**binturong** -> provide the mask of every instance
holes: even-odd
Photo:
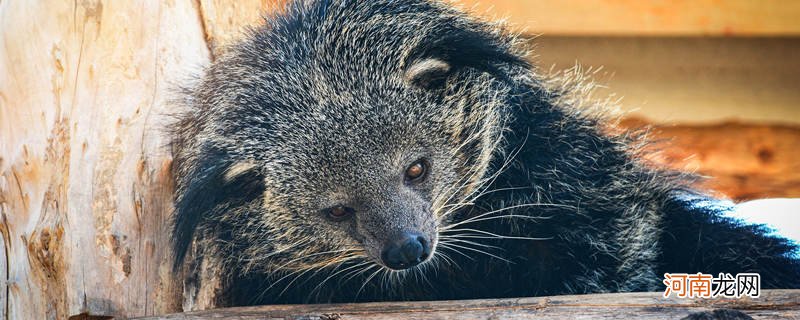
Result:
[[[342,1],[294,1],[219,55],[187,94],[187,109],[172,128],[176,193],[172,236],[175,268],[183,277],[184,309],[260,304],[488,298],[627,291],[664,291],[664,273],[761,273],[761,288],[800,288],[800,262],[790,254],[797,248],[790,240],[769,234],[765,227],[744,224],[724,216],[722,203],[693,188],[693,176],[659,168],[642,160],[642,141],[636,134],[614,133],[607,121],[584,108],[590,104],[581,86],[548,76],[528,63],[525,43],[501,25],[478,20],[442,3],[418,0]]]

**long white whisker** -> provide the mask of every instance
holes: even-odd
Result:
[[[474,245],[490,249],[503,249],[501,248],[496,246],[478,243],[473,241],[462,239],[454,238],[450,238],[446,240],[448,241],[443,241],[443,243],[446,243],[451,244],[457,242],[461,243],[465,243]]]
[[[444,249],[452,250],[452,251],[461,255],[469,259],[470,260],[475,261],[475,258],[464,253],[457,249],[453,247],[452,247],[445,243],[440,243],[439,245]]]
[[[364,282],[357,292],[355,296],[355,300],[357,300],[357,299],[360,294],[360,293],[364,288],[370,281],[374,276],[383,270],[385,269],[381,267],[375,272],[370,275]]]
[[[466,224],[484,221],[502,219],[515,218],[535,220],[540,220],[549,219],[552,217],[541,217],[524,215],[510,214],[505,215],[486,217],[476,219],[461,221],[457,225],[455,224],[446,227],[453,227],[461,225]],[[442,229],[442,231],[446,231],[450,229]]]
[[[496,180],[510,165],[523,148],[527,141],[529,135],[529,131],[525,137],[519,148],[514,151],[511,156],[507,158],[498,170],[488,178],[482,180],[478,182],[478,186],[471,192],[465,196],[466,203],[471,203],[471,199],[476,199],[485,194],[487,187],[493,184]],[[465,205],[459,205],[443,213],[440,217],[444,218],[455,212]],[[452,194],[445,203],[449,202],[455,194],[463,188],[463,184],[457,191]]]
[[[267,292],[273,287],[285,279],[300,272],[284,289],[279,295],[280,296],[284,293],[295,280],[307,272],[311,270],[321,270],[318,268],[309,268],[305,269],[299,269],[291,272],[285,275],[274,282],[264,290],[263,290],[258,299],[259,299]],[[354,249],[343,249],[339,250],[335,250],[320,252],[293,259],[276,268],[276,270],[280,270],[284,267],[296,261],[308,258],[309,257],[318,255],[335,253],[351,251],[359,251]]]
[[[322,286],[329,280],[336,276],[337,275],[348,270],[350,270],[355,269],[367,264],[371,263],[371,261],[366,261],[359,263],[342,269],[333,273],[327,277],[322,281],[314,288],[310,291],[309,295],[313,294],[316,290],[317,292],[316,298],[317,297],[318,298],[321,291]]]
[[[543,238],[529,237],[515,236],[511,236],[501,235],[486,231],[482,230],[467,228],[460,229],[449,229],[442,232],[472,232],[486,235],[488,236],[477,236],[469,234],[463,234],[449,235],[445,234],[439,237],[443,239],[447,239],[453,237],[485,238],[490,239],[496,239],[494,238],[503,239],[508,239],[531,240],[551,240],[552,237]]]
[[[349,277],[344,279],[345,282],[361,274],[363,274],[374,268],[378,267],[378,268],[382,267],[379,265],[374,263],[372,264],[371,264],[357,272],[353,274]]]
[[[479,219],[486,216],[498,213],[503,211],[521,208],[530,207],[552,207],[575,208],[568,205],[553,204],[547,203],[529,203],[525,204],[522,204],[506,207],[500,209],[489,211],[467,219],[458,222],[454,224],[449,225],[439,230],[446,230],[452,228],[456,226],[475,221],[475,219]],[[544,217],[524,216],[536,218],[545,219]]]
[[[487,255],[494,258],[504,261],[508,263],[514,263],[511,261],[506,259],[490,253],[477,249],[452,243],[448,243],[447,245],[450,246],[457,247],[462,249],[469,250]]]

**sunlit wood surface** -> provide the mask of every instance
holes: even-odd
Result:
[[[657,164],[667,166],[679,170],[693,172],[705,177],[702,187],[715,191],[717,195],[739,201],[777,197],[800,198],[800,125],[774,125],[733,122],[693,125],[684,124],[651,126],[649,140],[656,142],[648,148],[652,152],[648,158]],[[628,128],[641,128],[650,125],[639,119],[629,119],[622,122],[622,126]]]
[[[723,308],[737,309],[757,319],[794,319],[800,316],[800,290],[767,290],[758,299],[691,299],[663,298],[661,292],[578,295],[529,298],[418,302],[403,302],[321,305],[257,306],[211,310],[168,315],[148,319],[283,319],[326,320],[371,319],[377,320],[392,319],[484,319],[488,320],[511,319],[679,319],[691,313]]]
[[[477,13],[492,17],[507,17],[511,23],[531,33],[554,35],[637,35],[653,36],[700,35],[725,36],[800,36],[800,1],[784,0],[571,0],[565,1],[541,0],[452,0]]]

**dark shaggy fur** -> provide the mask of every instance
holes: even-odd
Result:
[[[188,110],[175,127],[174,166],[177,188],[174,228],[175,265],[186,274],[186,309],[219,305],[487,298],[625,291],[661,291],[664,272],[760,273],[764,288],[800,288],[800,264],[788,254],[796,248],[786,240],[766,235],[764,228],[741,224],[682,202],[681,195],[693,194],[690,176],[649,167],[639,160],[637,138],[610,134],[603,121],[580,111],[581,91],[543,76],[525,62],[526,49],[500,26],[477,21],[442,4],[418,0],[387,1],[312,1],[293,4],[247,35],[209,68],[199,85],[191,90]],[[378,252],[395,231],[417,230],[437,243],[433,258],[408,270],[392,271],[381,264]],[[416,159],[425,159],[431,171],[423,183],[402,183],[401,172]],[[344,222],[326,219],[326,208],[344,203],[355,213]]]

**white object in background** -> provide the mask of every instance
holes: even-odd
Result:
[[[800,245],[800,199],[779,198],[771,199],[754,200],[737,204],[734,211],[728,212],[724,215],[734,218],[740,219],[751,224],[762,224],[766,225],[774,230],[774,234],[793,240],[796,244]]]

